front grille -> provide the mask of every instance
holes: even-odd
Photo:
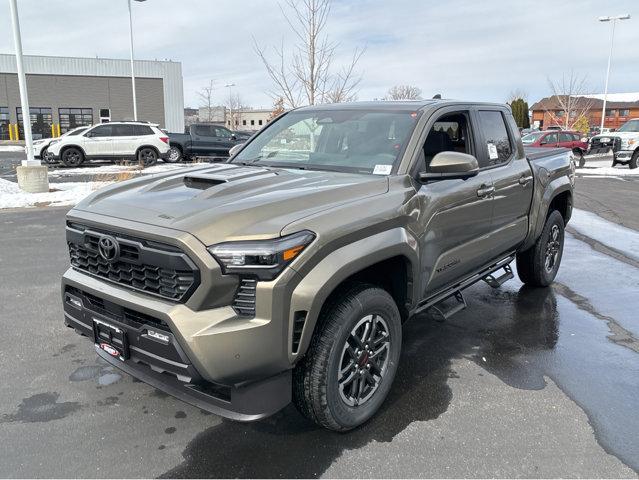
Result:
[[[91,229],[71,223],[67,228],[67,239],[71,265],[79,270],[129,288],[176,301],[185,301],[199,284],[199,271],[185,253],[175,247],[115,233]],[[103,235],[108,235],[116,241],[119,248],[119,257],[109,262],[98,251],[98,242]]]
[[[237,291],[232,305],[237,314],[251,316],[255,315],[255,298],[257,281],[255,279],[245,278],[240,279],[240,285]]]
[[[591,153],[604,153],[609,150],[616,152],[621,149],[621,138],[617,137],[595,137],[591,139],[590,148]],[[610,140],[602,143],[601,138],[607,138]]]

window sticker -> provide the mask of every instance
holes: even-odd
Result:
[[[498,156],[498,151],[496,146],[494,143],[488,142],[487,145],[489,157],[492,160],[498,159],[499,155]]]
[[[378,175],[388,175],[390,174],[392,169],[392,165],[378,164],[374,166],[374,169],[373,174]]]

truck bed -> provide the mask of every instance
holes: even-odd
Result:
[[[527,158],[531,161],[533,161],[552,156],[556,155],[560,155],[570,150],[562,147],[553,148],[539,147],[523,147]]]

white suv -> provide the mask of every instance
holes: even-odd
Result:
[[[166,158],[170,147],[168,136],[155,125],[143,122],[110,122],[88,128],[84,133],[79,135],[62,137],[56,142],[52,142],[48,148],[48,156],[53,160],[58,160],[66,166],[71,167],[79,166],[84,160],[99,159],[123,159],[139,161],[143,166],[149,166],[155,164],[158,158]]]

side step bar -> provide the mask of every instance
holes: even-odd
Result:
[[[461,291],[482,280],[486,281],[489,285],[498,287],[508,280],[514,277],[512,271],[510,264],[515,258],[514,252],[506,257],[504,257],[491,265],[473,274],[456,284],[439,292],[424,300],[412,311],[410,316],[414,316],[431,308],[436,307],[434,311],[438,318],[445,320],[467,307],[466,303]],[[454,306],[444,309],[441,304],[449,299],[454,297],[457,303]],[[505,272],[496,279],[492,274],[502,269]]]
[[[444,322],[454,315],[467,308],[467,304],[461,291],[457,291],[452,295],[431,306],[429,310],[434,316],[437,321]],[[454,299],[456,303],[447,308],[443,305],[450,299]]]
[[[503,272],[500,276],[496,277],[492,273],[483,278],[483,281],[493,288],[498,288],[502,285],[507,281],[515,277],[512,272],[512,269],[509,264],[503,266]]]

